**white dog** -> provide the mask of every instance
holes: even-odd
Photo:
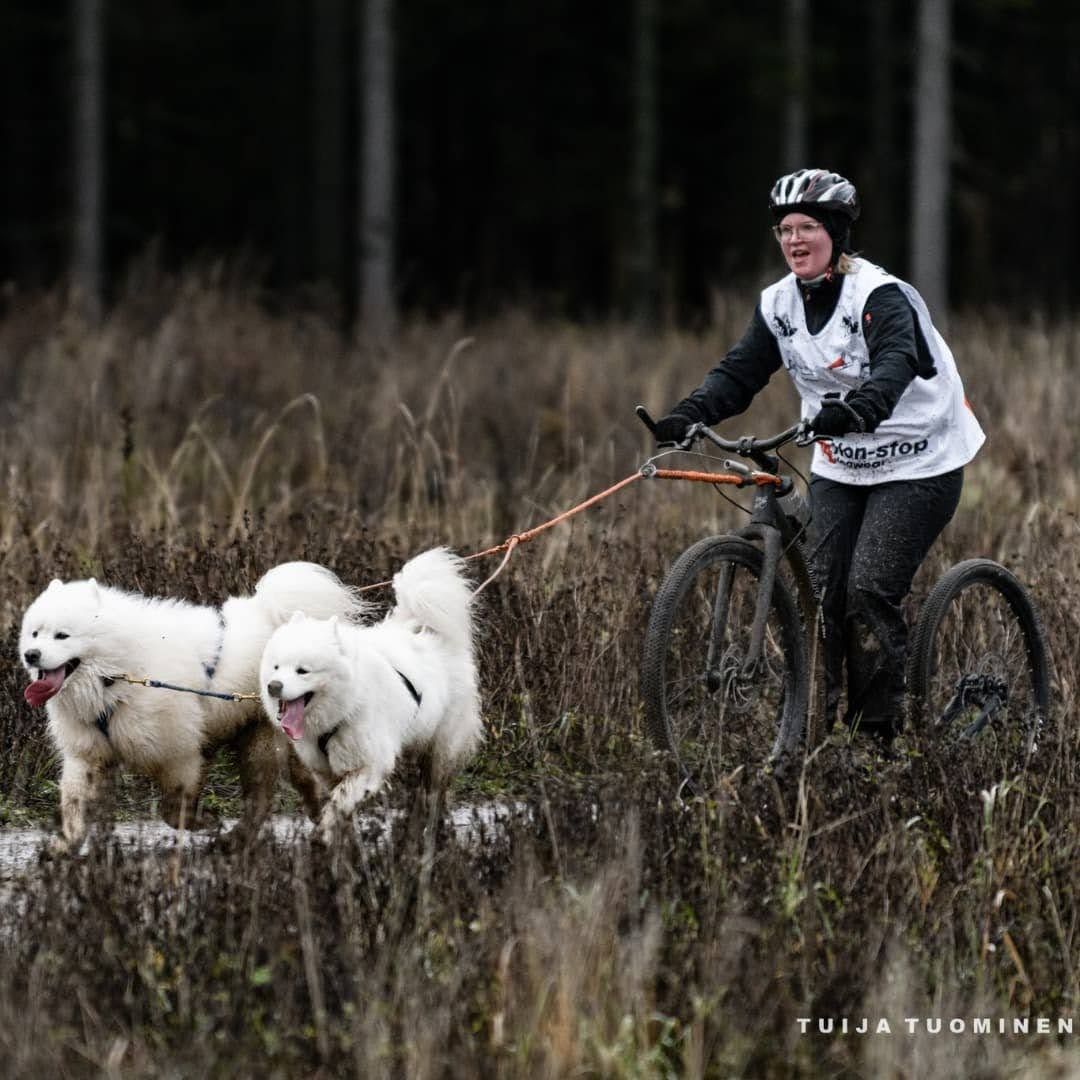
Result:
[[[471,591],[463,573],[463,560],[441,547],[412,558],[393,579],[396,605],[383,621],[373,626],[352,626],[337,619],[313,620],[299,615],[273,634],[262,657],[259,687],[267,715],[282,727],[303,762],[333,786],[320,823],[321,839],[330,842],[339,821],[346,820],[364,797],[378,790],[394,768],[400,753],[409,747],[426,751],[430,782],[439,790],[477,748],[482,734],[470,615]]]
[[[364,604],[330,571],[313,563],[293,562],[273,567],[257,584],[253,597],[231,598],[219,609],[168,599],[157,599],[100,585],[94,579],[64,583],[55,579],[25,612],[18,646],[23,664],[36,676],[24,693],[31,706],[46,706],[51,735],[62,756],[61,800],[62,838],[53,846],[62,850],[80,845],[107,771],[118,762],[159,782],[162,792],[162,816],[174,827],[193,824],[209,750],[230,740],[237,747],[248,822],[259,823],[268,811],[274,785],[284,763],[313,817],[320,807],[319,783],[305,770],[295,767],[279,733],[263,721],[257,701],[232,702],[116,681],[117,674],[147,677],[193,689],[243,693],[255,688],[261,652],[273,631],[299,609],[321,617],[358,615]]]

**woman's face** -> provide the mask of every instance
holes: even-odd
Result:
[[[833,248],[832,240],[824,226],[819,222],[805,214],[794,212],[783,217],[777,230],[783,254],[789,268],[801,280],[811,280],[823,274],[830,265]]]

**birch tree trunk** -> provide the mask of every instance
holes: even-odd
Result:
[[[633,319],[641,326],[655,325],[657,309],[657,138],[655,0],[635,0],[632,88],[633,112],[632,124],[633,142],[631,173],[631,192],[633,244],[630,262],[630,300]]]
[[[786,49],[787,57],[787,92],[785,113],[783,157],[785,171],[819,165],[808,160],[808,116],[810,25],[807,0],[785,0]]]
[[[396,309],[394,295],[394,173],[395,113],[394,109],[393,0],[365,0],[361,24],[360,114],[362,123],[360,174],[359,246],[360,315],[362,332],[384,339],[392,333],[396,324]]]
[[[911,280],[922,294],[934,319],[943,325],[947,313],[949,155],[950,151],[950,85],[949,58],[951,42],[951,0],[920,0],[918,22],[917,77],[915,101],[914,163],[911,226]]]
[[[76,298],[88,316],[96,321],[102,316],[104,261],[104,234],[103,223],[105,180],[104,63],[104,0],[73,0],[71,12],[74,38],[73,165],[73,239],[71,272]]]

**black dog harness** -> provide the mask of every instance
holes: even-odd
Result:
[[[415,686],[404,673],[395,668],[396,672],[414,700],[419,710],[422,700],[422,696]],[[320,735],[317,740],[317,744],[321,753],[328,757],[328,743],[336,734],[342,725],[339,724],[331,730]]]

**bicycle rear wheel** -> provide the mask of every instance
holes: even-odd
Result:
[[[1035,748],[1050,708],[1050,671],[1047,644],[1038,613],[1026,589],[1006,567],[987,559],[971,559],[953,566],[935,585],[923,606],[911,640],[908,677],[910,715],[917,726],[943,737],[980,738],[980,745],[1005,757],[1028,756]]]
[[[721,778],[742,765],[785,764],[799,748],[805,731],[809,675],[802,624],[789,588],[779,575],[774,582],[759,664],[750,671],[746,663],[763,560],[762,552],[748,541],[729,536],[707,538],[690,547],[675,563],[656,594],[646,634],[642,671],[642,692],[648,731],[655,744],[675,756],[682,784],[695,794],[711,795]]]

